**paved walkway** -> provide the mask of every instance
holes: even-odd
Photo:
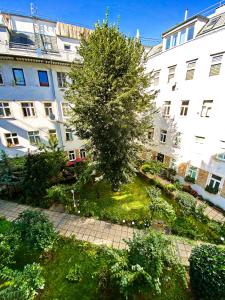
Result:
[[[96,220],[92,218],[84,218],[64,213],[47,210],[41,210],[46,213],[56,229],[60,235],[68,237],[75,235],[77,239],[90,242],[99,245],[104,245],[111,246],[117,249],[121,249],[128,248],[124,240],[132,239],[134,233],[144,234],[144,231],[125,226],[110,223],[103,221]],[[0,200],[0,215],[11,221],[15,220],[21,212],[31,207],[28,206],[2,200]],[[175,239],[174,242],[176,249],[178,255],[181,261],[184,265],[188,265],[188,259],[190,255],[193,246],[192,246],[185,242]],[[34,208],[38,210],[40,208]]]

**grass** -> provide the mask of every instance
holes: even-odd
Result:
[[[106,294],[98,293],[98,282],[96,275],[99,270],[107,264],[107,256],[105,250],[103,248],[86,243],[70,239],[65,240],[61,240],[56,247],[52,259],[44,265],[44,273],[46,280],[46,285],[44,291],[37,299],[46,300],[58,299],[69,300],[75,299],[86,300],[108,300],[121,299],[117,290],[111,290]],[[178,278],[173,277],[162,288],[162,295],[150,295],[147,297],[139,296],[134,299],[138,300],[174,300],[179,299],[186,300],[191,299],[189,291],[180,287],[178,282]],[[75,265],[80,267],[82,276],[80,282],[70,282],[66,277],[70,269],[70,268]]]

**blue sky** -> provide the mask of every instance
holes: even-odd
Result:
[[[133,0],[49,0],[35,0],[33,2],[37,5],[39,15],[54,20],[60,20],[65,22],[79,24],[90,27],[98,20],[103,20],[107,6],[109,8],[110,20],[115,23],[120,15],[120,27],[123,32],[129,35],[134,36],[136,33],[137,27],[140,31],[141,36],[150,38],[160,38],[161,33],[177,23],[183,21],[185,9],[189,8],[189,15],[192,15],[216,3],[216,0],[206,0],[202,1],[186,0]],[[29,14],[30,10],[29,8],[31,0],[1,0],[0,5],[0,10],[7,10],[16,11],[22,13]]]

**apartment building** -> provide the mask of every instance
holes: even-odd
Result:
[[[178,176],[182,181],[187,176],[193,181],[191,185],[193,189],[212,202],[225,209],[225,83],[225,46],[224,42],[225,36],[225,5],[216,8],[215,13],[207,17],[199,15],[194,16],[171,28],[162,34],[162,43],[152,48],[149,53],[148,71],[153,71],[153,77],[150,89],[154,91],[159,90],[155,101],[158,108],[158,113],[150,136],[151,142],[151,154],[155,159],[163,161],[166,165],[177,169]]]
[[[30,151],[37,151],[37,142],[47,142],[51,134],[58,138],[59,146],[66,151],[68,155],[68,159],[72,161],[78,158],[85,156],[85,143],[78,139],[73,129],[67,125],[68,115],[71,108],[70,104],[65,101],[64,96],[66,85],[68,78],[67,74],[73,61],[81,62],[77,51],[82,33],[86,35],[90,34],[91,30],[77,26],[22,15],[2,13],[0,15],[0,150],[5,150],[9,156],[23,155]]]

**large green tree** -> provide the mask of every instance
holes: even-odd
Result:
[[[111,184],[113,189],[117,189],[120,183],[127,180],[135,169],[135,164],[137,155],[150,127],[154,109],[153,102],[153,97],[147,90],[149,86],[150,76],[145,70],[145,65],[147,61],[147,55],[144,48],[138,39],[134,38],[129,38],[120,32],[118,26],[109,24],[108,19],[101,24],[97,23],[94,31],[90,34],[88,38],[82,38],[78,52],[81,57],[81,64],[74,63],[70,73],[71,82],[67,94],[68,101],[72,103],[72,116],[71,121],[76,129],[76,134],[82,139],[88,140],[93,150],[94,157],[97,161],[100,170]]]

